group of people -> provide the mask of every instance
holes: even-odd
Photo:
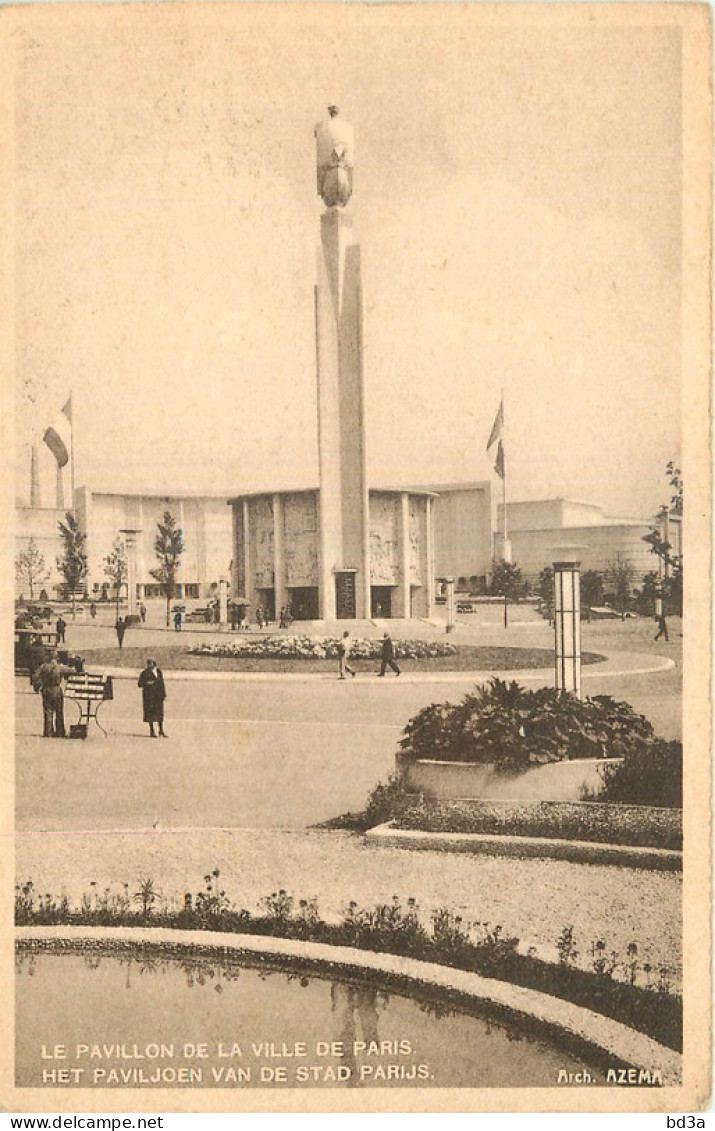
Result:
[[[339,679],[344,680],[347,674],[354,678],[356,673],[349,663],[351,646],[350,633],[346,629],[338,643]],[[395,660],[395,653],[394,644],[388,632],[384,632],[381,646],[381,668],[379,675],[384,678],[388,667],[399,677],[400,669]]]
[[[64,680],[76,670],[61,663],[54,656],[39,666],[33,674],[32,683],[35,692],[41,694],[43,713],[43,738],[64,738],[66,734],[64,715]],[[149,738],[168,737],[164,730],[164,702],[166,695],[163,673],[153,659],[148,659],[138,679],[138,686],[142,692],[143,720],[149,724]]]

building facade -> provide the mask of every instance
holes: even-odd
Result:
[[[491,575],[493,530],[493,511],[491,483],[487,481],[468,483],[430,485],[428,489],[435,492],[434,515],[435,577],[440,578],[452,577],[463,587],[478,590],[486,586]]]
[[[334,608],[336,619],[355,619],[358,615],[357,587],[359,574],[357,563],[322,559],[320,531],[320,492],[314,488],[298,491],[246,493],[230,500],[233,515],[232,592],[245,597],[254,609],[260,604],[272,620],[286,607],[295,620],[331,619],[320,614],[325,607]],[[367,618],[428,617],[432,612],[434,570],[432,492],[412,490],[370,489],[369,494],[369,607]],[[321,588],[326,584],[331,588],[327,598]]]
[[[214,593],[221,578],[229,578],[231,559],[231,521],[226,496],[192,495],[183,494],[172,496],[99,492],[83,487],[76,491],[76,511],[80,528],[86,533],[89,564],[87,588],[90,595],[100,595],[111,590],[111,583],[105,573],[105,557],[111,553],[115,540],[128,530],[136,532],[136,597],[142,600],[162,597],[161,587],[149,572],[158,565],[154,549],[157,527],[165,512],[169,512],[183,532],[185,547],[177,575],[176,598],[205,598]]]
[[[507,503],[507,526],[512,548],[512,559],[521,569],[525,576],[532,579],[556,560],[579,560],[582,571],[589,570],[603,571],[616,562],[630,565],[638,581],[647,573],[658,569],[657,561],[644,539],[656,523],[656,519],[608,517],[601,506],[558,497],[540,501]],[[497,529],[502,530],[503,510],[501,503],[498,508]]]

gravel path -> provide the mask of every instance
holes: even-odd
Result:
[[[324,918],[337,918],[351,899],[364,906],[414,895],[426,920],[432,908],[447,906],[467,919],[502,925],[506,934],[519,935],[523,949],[533,945],[541,957],[556,960],[555,942],[563,926],[573,923],[580,966],[589,964],[591,942],[603,938],[608,952],[615,951],[624,959],[627,945],[635,940],[640,960],[669,970],[668,978],[677,987],[681,977],[681,877],[675,874],[546,860],[441,854],[437,861],[434,854],[366,844],[359,834],[320,831],[188,829],[184,831],[139,831],[132,833],[22,834],[16,840],[16,876],[20,882],[31,877],[39,890],[68,895],[73,904],[87,891],[118,890],[126,880],[134,893],[141,878],[151,877],[167,903],[180,905],[184,891],[197,892],[203,885],[203,875],[218,867],[222,884],[232,902],[254,911],[260,898],[282,888],[297,898],[316,897]]]

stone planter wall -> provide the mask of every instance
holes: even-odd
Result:
[[[474,764],[433,760],[409,760],[399,753],[396,757],[396,768],[408,790],[417,793],[423,792],[439,799],[467,799],[518,800],[526,802],[549,801],[579,801],[584,785],[596,791],[603,785],[598,768],[605,760],[595,759],[557,762],[531,768],[516,776],[501,774],[494,765]],[[608,760],[616,763],[620,760]]]

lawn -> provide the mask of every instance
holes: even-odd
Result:
[[[153,646],[137,647],[89,649],[85,648],[81,650],[88,667],[101,665],[134,669],[143,668],[149,655],[165,671],[246,672],[297,672],[304,673],[337,671],[337,661],[317,659],[272,659],[257,657],[225,657],[195,655],[177,647]],[[550,668],[555,660],[551,649],[458,645],[456,655],[422,659],[405,659],[398,662],[404,672],[503,671]],[[351,664],[358,673],[374,673],[379,670],[379,660],[350,659]],[[605,657],[597,653],[584,652],[582,656],[583,664],[593,664],[603,661]]]

